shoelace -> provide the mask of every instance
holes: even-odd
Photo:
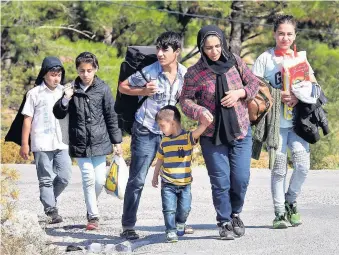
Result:
[[[235,225],[241,227],[241,228],[245,226],[244,225],[242,221],[239,216],[234,216],[232,220],[233,220],[234,224]]]

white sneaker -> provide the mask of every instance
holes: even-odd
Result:
[[[176,242],[178,241],[178,237],[176,233],[174,232],[169,232],[166,234],[166,238],[167,242],[172,243]]]

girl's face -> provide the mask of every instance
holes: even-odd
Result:
[[[285,24],[280,24],[278,28],[274,33],[274,37],[276,41],[276,48],[282,50],[286,50],[290,49],[291,46],[296,38],[295,29],[294,25],[289,23],[283,23]]]
[[[203,50],[204,52],[210,60],[215,61],[219,60],[219,59],[221,55],[221,43],[218,37],[214,36],[208,36],[205,41],[204,43]]]
[[[97,71],[97,69],[93,67],[94,66],[90,63],[82,63],[78,66],[77,71],[79,76],[83,84],[83,85],[88,86],[92,84],[95,74]]]

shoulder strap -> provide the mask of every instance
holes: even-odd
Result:
[[[234,54],[231,55],[234,57],[235,61],[235,66],[240,75],[240,77],[242,80],[243,82],[243,71],[241,67],[240,69],[241,64],[240,66],[237,58]]]

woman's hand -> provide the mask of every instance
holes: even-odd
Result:
[[[281,100],[282,102],[287,104],[290,107],[294,107],[299,101],[298,99],[292,92],[288,91],[282,91],[281,94]]]
[[[74,88],[72,84],[71,83],[67,83],[64,87],[63,91],[64,89],[65,98],[69,100],[71,99],[74,93]]]
[[[114,153],[118,156],[122,156],[123,152],[122,149],[121,144],[115,144],[114,147]]]
[[[244,91],[238,90],[232,90],[225,92],[226,96],[221,99],[221,104],[222,106],[230,108],[230,107],[234,107],[236,103],[241,97],[243,93],[242,92]]]
[[[291,100],[287,103],[289,107],[294,107],[299,101],[299,100],[291,91],[290,99]]]

